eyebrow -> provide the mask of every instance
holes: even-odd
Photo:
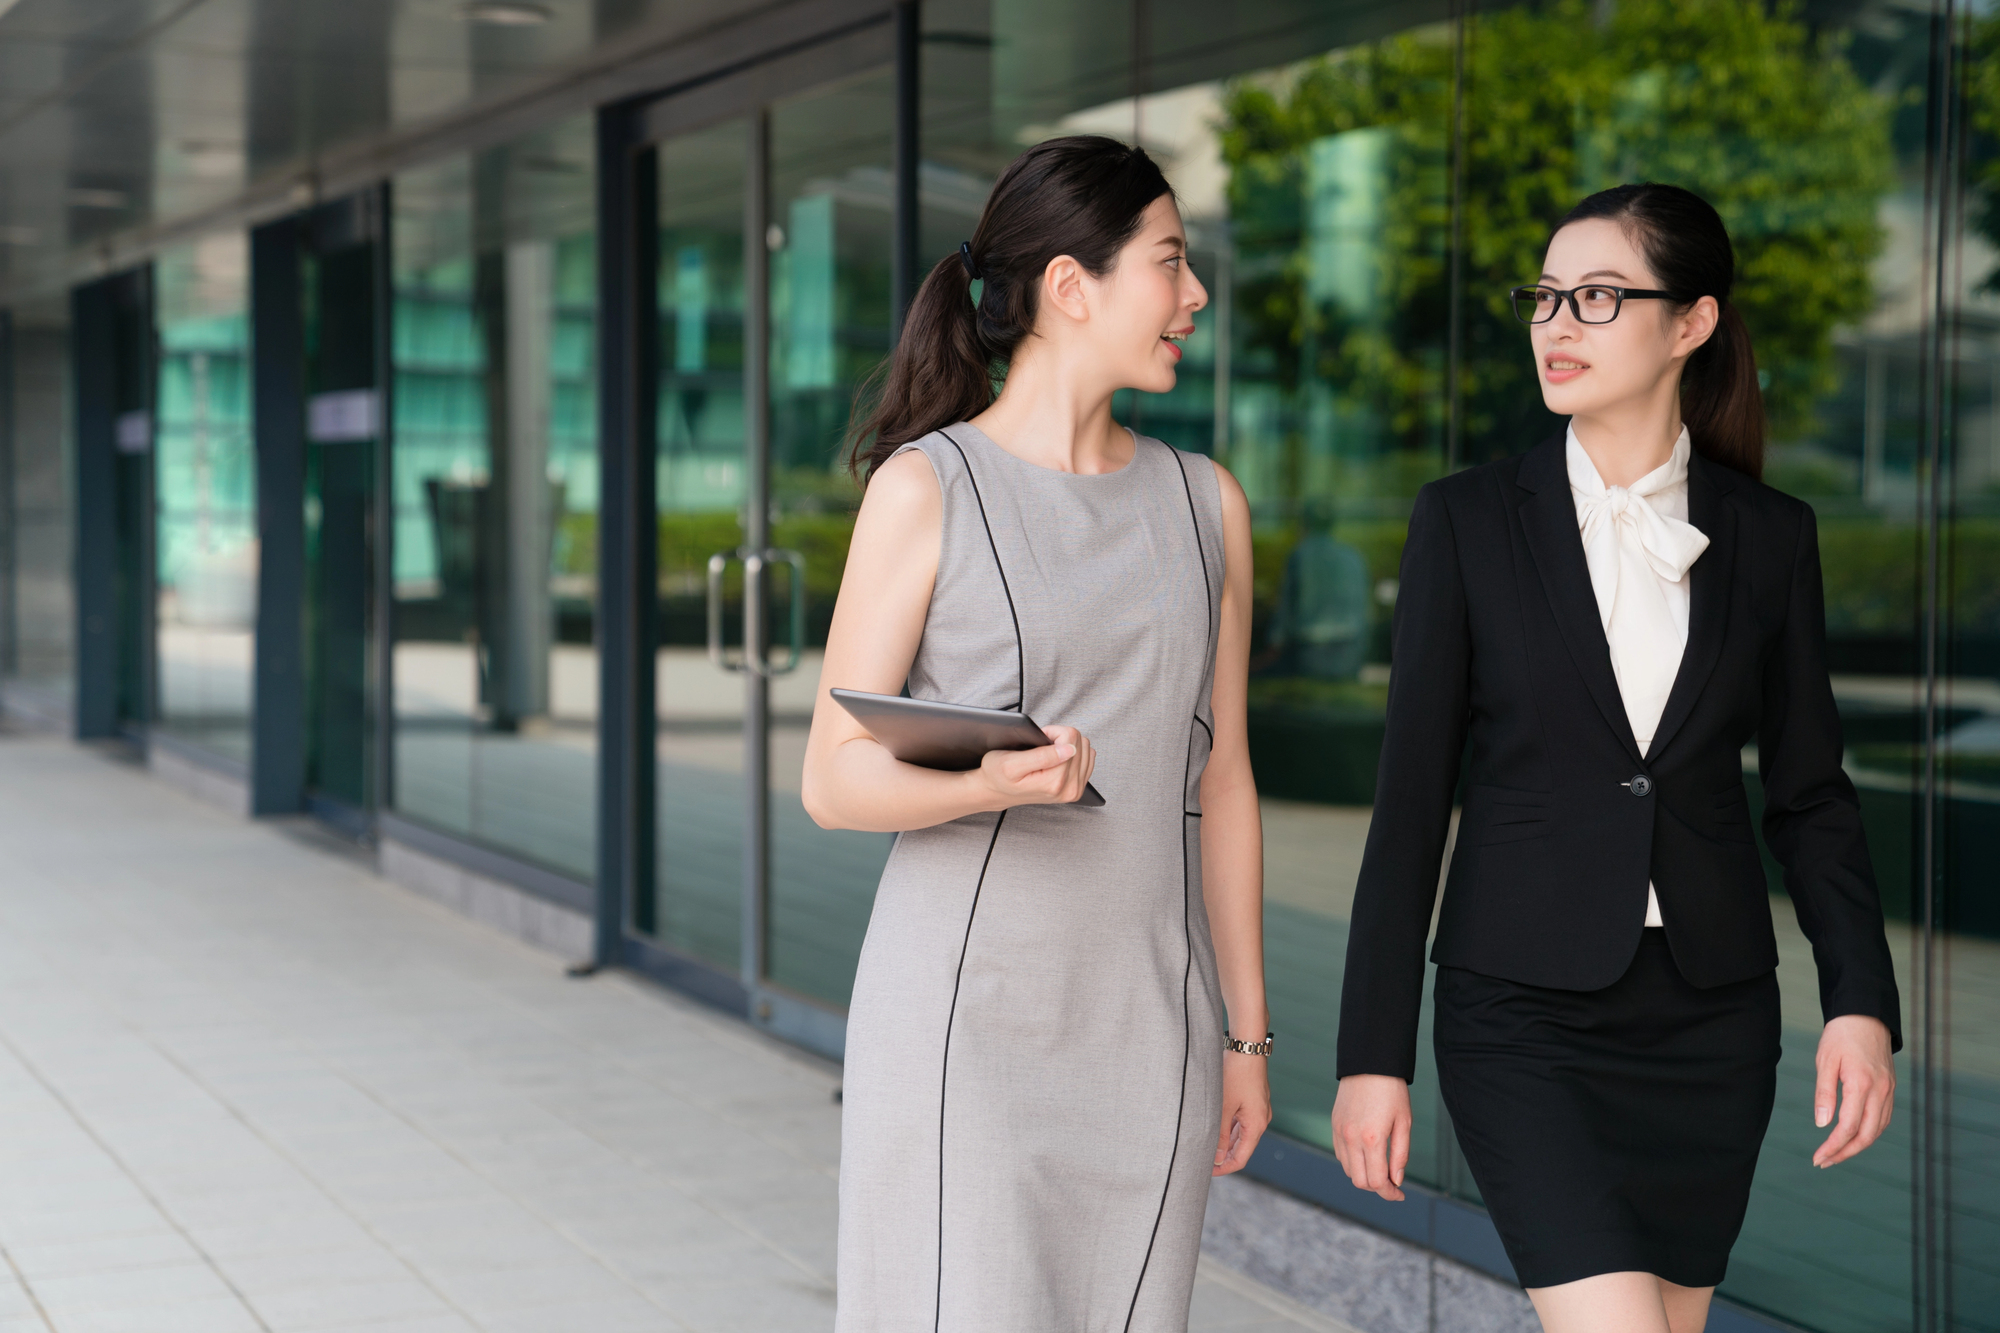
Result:
[[[1157,244],[1166,245],[1183,252],[1186,250],[1186,242],[1183,236],[1162,236]]]
[[[1617,270],[1604,270],[1600,269],[1584,273],[1579,281],[1586,282],[1590,279],[1603,277],[1616,278],[1626,282],[1631,280]],[[1552,282],[1556,280],[1553,276],[1545,271],[1541,275],[1541,279]]]

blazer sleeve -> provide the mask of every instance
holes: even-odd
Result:
[[[1857,1013],[1881,1019],[1889,1029],[1893,1049],[1901,1049],[1900,1005],[1879,897],[1864,834],[1858,797],[1842,766],[1842,730],[1826,666],[1823,584],[1815,516],[1803,505],[1782,635],[1765,665],[1758,758],[1765,803],[1763,829],[1769,848],[1783,868],[1786,887],[1801,929],[1813,947],[1824,1018]]]
[[[1435,904],[1440,867],[1467,729],[1471,647],[1466,598],[1450,515],[1434,484],[1420,490],[1409,525],[1392,628],[1392,672],[1373,814],[1353,900],[1339,1018],[1337,1075],[1378,1074],[1414,1079],[1425,948]]]

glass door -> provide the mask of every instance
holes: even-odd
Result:
[[[746,253],[746,189],[752,173],[755,119],[736,118],[663,141],[656,147],[658,352],[655,374],[658,585],[656,599],[656,853],[653,878],[634,905],[633,924],[641,934],[732,972],[741,966],[747,835],[752,826],[748,777],[756,677],[746,691],[741,650],[743,549],[752,499],[753,450],[745,356],[750,282],[758,257]]]
[[[821,1049],[838,1052],[859,947],[890,837],[819,830],[800,805],[801,769],[824,641],[860,496],[840,458],[854,392],[890,348],[894,197],[892,160],[893,78],[881,49],[856,60],[853,49],[824,53],[811,77],[747,80],[737,101],[710,89],[684,115],[673,101],[656,108],[642,227],[655,247],[653,395],[658,576],[655,610],[655,837],[650,880],[640,875],[629,922],[640,938],[740,977],[756,1020]],[[810,86],[808,94],[772,103],[758,88]]]
[[[165,251],[155,263],[155,321],[159,349],[156,376],[156,728],[240,765],[249,763],[258,562],[255,463],[250,410],[247,235],[235,231]]]
[[[795,572],[802,573],[802,648],[795,670],[772,679],[769,708],[769,849],[764,980],[784,992],[844,1012],[875,891],[893,835],[823,830],[807,816],[800,799],[804,753],[824,645],[860,495],[841,457],[849,412],[863,381],[889,352],[892,336],[894,71],[881,68],[823,87],[770,108],[771,394],[770,522],[773,546],[796,554]],[[773,635],[783,603],[772,598]]]

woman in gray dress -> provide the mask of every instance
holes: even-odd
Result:
[[[830,633],[804,775],[804,806],[822,826],[897,832],[862,952],[847,1030],[838,1271],[841,1333],[1174,1333],[1185,1329],[1209,1178],[1241,1168],[1270,1119],[1261,932],[1261,832],[1244,726],[1251,588],[1250,517],[1243,491],[1219,465],[1117,426],[1109,408],[1116,390],[1168,391],[1205,292],[1188,267],[1184,229],[1169,185],[1144,152],[1101,137],[1054,139],[1026,152],[999,180],[971,240],[927,276],[869,416],[856,427],[856,468],[867,484]],[[992,753],[972,772],[944,773],[898,762],[826,695],[831,686],[895,695],[1028,712],[1055,740],[1041,749]],[[1089,781],[1104,795],[1100,808],[1072,805]]]

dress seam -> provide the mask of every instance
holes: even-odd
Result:
[[[969,942],[986,875],[1007,811],[1002,810],[996,820],[975,886],[954,979],[951,1003],[948,1009],[944,1046],[941,1054],[938,1165],[937,1279],[934,1306],[934,1333],[941,1328],[944,1266],[944,1207],[945,1189],[944,1172],[946,1105],[948,1089],[949,1052],[964,964],[969,951]]]
[[[1197,509],[1192,497],[1191,482],[1187,475],[1184,457],[1175,449],[1174,457],[1183,482],[1192,526],[1195,534],[1195,548],[1203,570],[1205,600],[1204,607],[1208,624],[1208,637],[1207,662],[1211,665],[1216,648],[1216,633],[1214,604],[1215,593],[1207,561]]]
[[[972,487],[1003,589],[1008,605],[1017,641],[1017,677],[1020,695],[1014,711],[1026,713],[1026,695],[1024,643],[1017,611],[1011,593],[1011,586],[1007,578],[983,501],[983,494],[967,455],[956,439],[940,427],[938,433],[951,443],[960,456],[968,480]]]
[[[1190,879],[1186,821],[1190,813],[1183,810],[1180,834],[1183,875],[1182,923],[1184,946],[1184,966],[1182,986],[1183,1024],[1182,1075],[1172,1147],[1159,1205],[1123,1327],[1129,1333],[1172,1190],[1185,1121],[1189,1067],[1192,1054],[1192,1019],[1189,992],[1193,969]],[[1215,650],[1214,592],[1203,547],[1201,527],[1184,464],[1178,451],[1173,454],[1182,478],[1204,580],[1204,605],[1208,620],[1207,648],[1202,681],[1208,680]],[[1185,795],[1192,768],[1192,736],[1189,732],[1185,749],[1182,791]],[[1194,719],[1200,723],[1198,699]]]

